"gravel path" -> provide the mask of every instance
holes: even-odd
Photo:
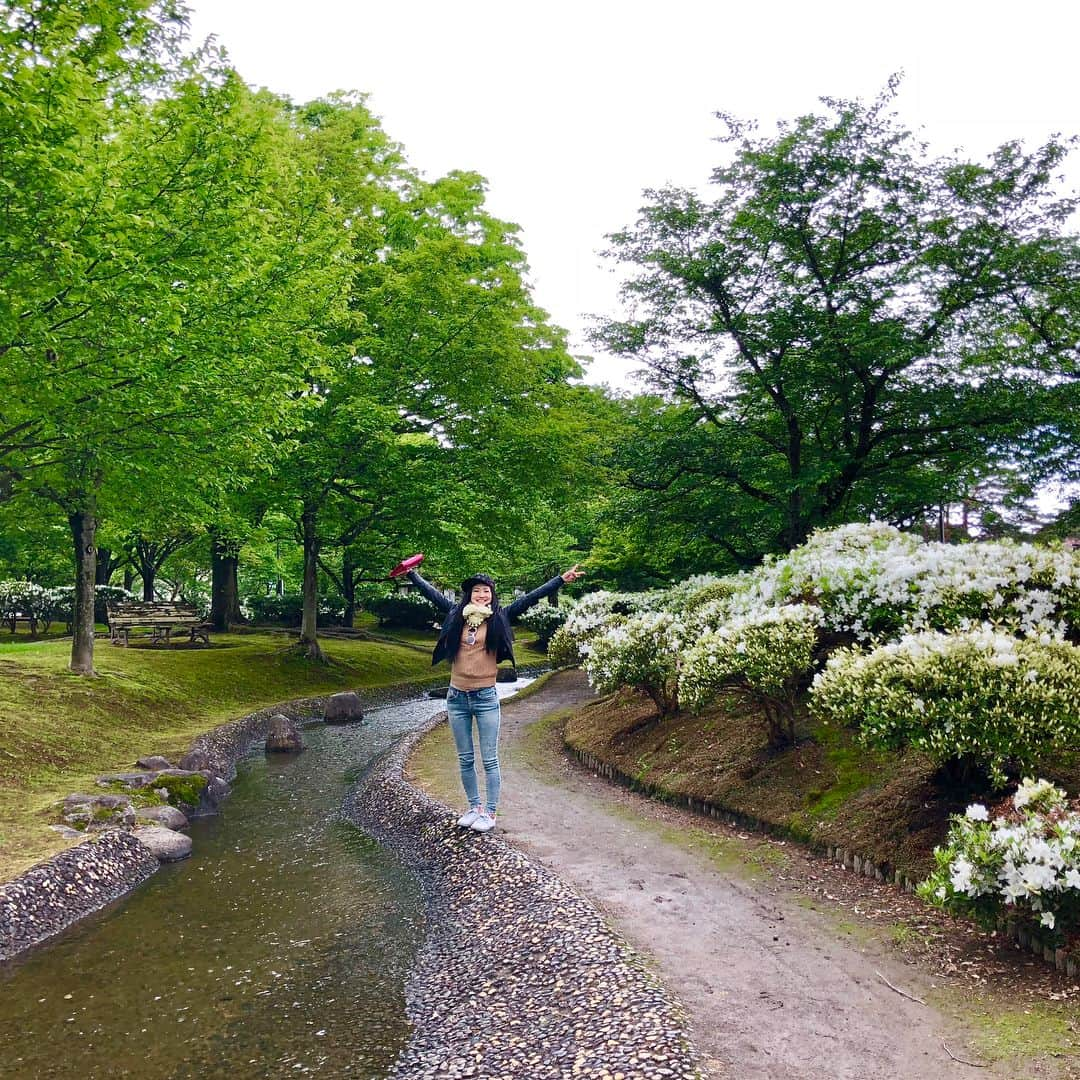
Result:
[[[345,805],[345,813],[390,848],[418,875],[424,897],[427,922],[424,945],[407,987],[407,1010],[414,1032],[392,1075],[398,1078],[475,1077],[544,1080],[578,1077],[600,1080],[693,1080],[700,1075],[681,1011],[587,900],[559,878],[494,835],[483,835],[455,826],[456,814],[402,780],[402,763],[422,733],[408,736],[374,766]]]
[[[746,1078],[896,1078],[939,1080],[973,1076],[973,1068],[949,1056],[980,1060],[964,1046],[966,1033],[932,1007],[910,1001],[885,983],[921,999],[934,990],[928,972],[902,962],[878,942],[841,928],[835,917],[811,909],[765,874],[753,880],[741,859],[724,856],[723,827],[662,806],[602,781],[571,763],[547,742],[530,737],[531,725],[549,713],[584,703],[592,695],[579,672],[558,673],[537,695],[503,704],[503,802],[499,814],[501,836],[589,896],[635,948],[645,955],[690,1014],[692,1036],[711,1076]],[[456,763],[442,732],[437,731],[409,763],[408,775],[458,805]],[[980,1067],[979,1076],[1044,1076],[1044,1072],[1022,1073],[1013,1065],[1004,1071]]]

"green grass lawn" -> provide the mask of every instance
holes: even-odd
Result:
[[[96,679],[77,676],[67,670],[71,639],[30,642],[0,638],[0,880],[6,880],[67,845],[47,824],[57,821],[56,804],[64,795],[87,788],[97,773],[130,767],[142,754],[159,753],[174,759],[184,753],[195,736],[219,724],[274,703],[348,689],[359,690],[449,676],[445,664],[433,670],[426,649],[362,640],[323,639],[322,645],[331,662],[324,666],[303,661],[290,647],[296,639],[283,633],[257,632],[212,635],[212,646],[116,647],[99,638],[95,648]],[[538,662],[544,656],[519,640],[516,651],[520,663]],[[408,633],[410,644],[432,646],[435,635]]]

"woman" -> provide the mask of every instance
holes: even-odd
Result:
[[[461,778],[470,809],[458,819],[458,825],[484,833],[495,827],[501,780],[497,749],[501,712],[495,687],[498,662],[513,659],[511,621],[542,599],[556,593],[561,586],[583,576],[577,565],[503,608],[496,597],[494,580],[484,573],[467,578],[461,585],[461,599],[456,605],[412,569],[406,576],[433,605],[447,615],[433,653],[433,665],[447,658],[451,664],[451,679],[447,697],[447,713],[459,759]],[[485,777],[485,803],[480,803],[472,727],[475,719]]]

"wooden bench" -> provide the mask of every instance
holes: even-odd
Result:
[[[15,634],[18,622],[26,622],[31,635],[37,635],[39,623],[43,621],[38,616],[32,615],[27,615],[20,612],[16,612],[6,616],[4,621],[9,625],[11,634]],[[47,631],[48,626],[44,627]]]
[[[127,601],[108,607],[108,618],[111,644],[127,646],[129,642],[129,630],[134,627],[149,627],[151,631],[151,643],[169,645],[173,628],[180,628],[188,631],[191,644],[200,639],[208,645],[211,624],[204,621],[193,605],[175,601],[150,602],[144,601]]]

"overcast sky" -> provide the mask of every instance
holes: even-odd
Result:
[[[746,0],[738,4],[700,0],[588,0],[523,3],[512,0],[378,0],[190,0],[195,40],[214,33],[246,80],[303,101],[337,89],[362,90],[390,136],[404,145],[410,163],[431,178],[453,169],[475,170],[488,178],[490,211],[522,226],[536,299],[570,334],[575,354],[595,354],[583,336],[589,314],[617,314],[616,278],[600,257],[605,234],[632,222],[647,187],[702,184],[720,159],[718,110],[761,121],[763,129],[813,108],[819,96],[873,98],[894,71],[906,73],[896,110],[940,152],[962,147],[978,157],[1002,141],[1020,137],[1033,146],[1051,133],[1080,133],[1077,48],[1080,6],[1073,0],[1028,0],[1023,4],[943,0],[885,4],[871,0]],[[620,361],[597,355],[589,380],[629,385]],[[1080,186],[1080,166],[1072,163],[1069,182]]]

